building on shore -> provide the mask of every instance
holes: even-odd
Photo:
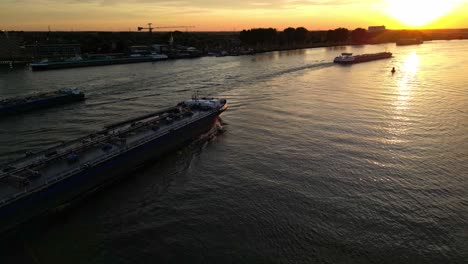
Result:
[[[76,57],[81,56],[81,44],[43,44],[37,43],[33,45],[25,45],[26,53],[32,58],[36,60],[41,59],[60,59]]]
[[[383,26],[369,26],[368,28],[368,32],[371,33],[378,32],[382,32],[386,30],[386,27],[382,25]]]

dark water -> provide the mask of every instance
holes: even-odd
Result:
[[[171,105],[188,97],[197,89],[200,94],[228,98],[231,108],[221,116],[226,133],[210,135],[151,165],[38,228],[18,233],[14,239],[2,242],[0,263],[352,263],[468,263],[468,74],[468,41],[440,41],[416,46],[396,47],[392,44],[384,45],[278,52],[242,57],[210,58],[42,72],[22,70],[0,72],[0,96],[78,86],[90,98],[85,102],[0,120],[0,162],[22,155],[25,151],[42,149],[92,132],[106,124]],[[341,52],[369,53],[385,50],[393,52],[395,58],[346,67],[334,65],[329,62]],[[389,73],[396,66],[396,74]]]

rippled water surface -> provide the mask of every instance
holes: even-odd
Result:
[[[210,58],[39,72],[20,70],[0,71],[0,97],[76,86],[87,94],[87,101],[0,120],[0,163],[22,155],[27,151],[35,151],[88,134],[110,123],[172,105],[191,96],[196,89],[200,94],[227,98],[231,108],[221,116],[225,132],[210,135],[133,174],[124,181],[114,185],[37,228],[18,233],[15,237],[1,243],[0,256],[5,262],[56,263],[467,263],[468,253],[468,41],[439,41],[416,46],[397,47],[393,44],[384,45],[313,49],[270,53],[239,57]],[[341,52],[368,53],[386,50],[393,52],[394,58],[349,66],[333,65],[330,61]],[[393,66],[398,70],[393,76],[390,71]]]

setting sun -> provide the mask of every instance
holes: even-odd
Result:
[[[458,1],[456,0],[415,0],[411,1],[403,0],[387,0],[388,4],[388,11],[391,16],[397,19],[401,22],[409,26],[423,26],[441,17],[446,15],[452,11],[455,7]]]

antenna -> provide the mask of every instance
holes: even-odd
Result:
[[[50,25],[48,25],[48,32],[46,38],[47,42],[49,40],[51,33]]]
[[[198,90],[195,90],[192,96],[192,100],[198,100]]]
[[[172,33],[171,33],[169,41],[169,44],[172,46],[174,42],[174,39]]]

